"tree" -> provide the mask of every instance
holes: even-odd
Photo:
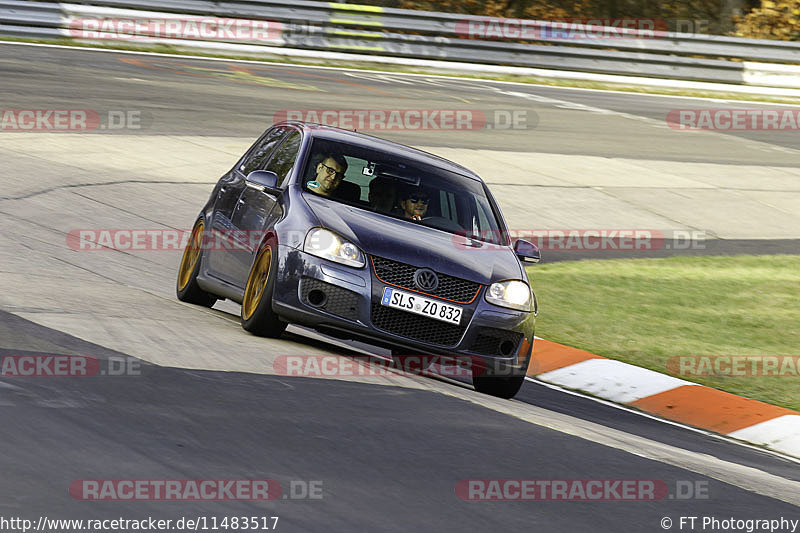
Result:
[[[736,28],[735,35],[743,37],[784,40],[800,40],[800,0],[764,0],[759,8],[754,9],[740,20]]]

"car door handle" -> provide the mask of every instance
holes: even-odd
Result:
[[[219,191],[220,193],[221,194],[226,192],[227,188],[227,186],[222,186]]]
[[[238,204],[245,204],[245,200],[240,198],[238,201]]]

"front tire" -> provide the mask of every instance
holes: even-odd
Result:
[[[510,399],[515,396],[522,386],[525,376],[495,376],[489,374],[485,375],[473,375],[473,384],[476,391],[504,399]]]
[[[258,336],[277,338],[281,336],[288,324],[280,319],[272,308],[272,300],[276,275],[277,261],[271,245],[263,244],[258,253],[249,274],[242,303],[241,322],[243,329]]]
[[[176,287],[177,298],[182,301],[211,308],[217,300],[217,297],[201,289],[198,284],[197,279],[201,264],[204,230],[204,223],[201,219],[196,222],[189,240],[183,254],[179,269]]]

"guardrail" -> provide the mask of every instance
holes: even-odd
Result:
[[[276,47],[300,50],[319,50],[492,65],[538,68],[618,75],[782,87],[800,87],[800,51],[800,43],[634,29],[574,25],[569,28],[585,37],[578,39],[553,38],[565,32],[563,24],[547,21],[514,21],[528,29],[524,42],[474,38],[467,29],[496,19],[474,16],[300,0],[290,2],[283,0],[80,0],[70,3],[0,0],[0,35],[35,38],[75,38],[79,40],[102,40],[111,36],[106,33],[98,39],[87,39],[76,33],[75,20],[95,19],[139,21],[196,16],[255,21],[274,21],[275,35],[245,42],[219,37],[205,41],[184,36],[177,39],[140,36],[135,42],[208,47],[225,43],[234,46],[262,47],[265,53]],[[614,38],[584,38],[599,33]]]

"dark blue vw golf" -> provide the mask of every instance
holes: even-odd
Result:
[[[289,322],[309,326],[336,337],[355,339],[392,349],[395,354],[421,354],[473,360],[473,382],[478,391],[510,399],[520,389],[531,358],[537,304],[522,263],[539,261],[539,250],[531,243],[519,240],[512,244],[500,210],[484,182],[470,170],[429,153],[359,133],[309,123],[285,122],[268,129],[229,172],[220,179],[196,221],[179,268],[176,292],[180,300],[211,307],[217,300],[227,298],[241,304],[242,328],[257,335],[279,338]]]

